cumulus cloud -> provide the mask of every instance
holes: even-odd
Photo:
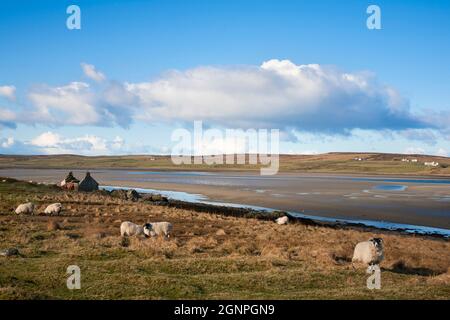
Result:
[[[409,102],[392,87],[380,83],[373,74],[366,72],[345,72],[333,67],[314,64],[298,65],[288,60],[273,59],[256,66],[216,67],[200,67],[183,71],[169,71],[152,81],[135,83],[110,81],[92,65],[85,63],[80,64],[87,77],[101,83],[92,85],[85,82],[72,82],[66,85],[33,87],[28,94],[30,105],[24,107],[25,111],[18,116],[12,113],[1,115],[6,110],[0,109],[0,125],[12,125],[18,121],[30,124],[42,124],[52,126],[76,125],[113,126],[117,125],[127,129],[135,120],[150,123],[185,123],[200,119],[207,125],[235,128],[275,128],[281,130],[281,138],[286,141],[297,142],[297,137],[293,132],[310,132],[316,134],[351,134],[355,129],[397,131],[409,140],[421,140],[432,145],[437,131],[449,130],[450,117],[447,113],[418,115],[410,111]]]
[[[29,114],[25,114],[23,118],[28,122],[35,123],[40,123],[48,125],[87,125],[110,126],[117,124],[123,126],[127,126],[131,121],[131,114],[126,111],[126,105],[121,105],[120,109],[118,105],[127,99],[126,95],[120,100],[114,97],[110,92],[119,90],[113,85],[108,86],[106,90],[109,93],[104,96],[102,92],[98,92],[92,88],[89,84],[82,82],[73,82],[67,85],[56,87],[43,86],[33,88],[28,96],[33,106],[32,110]]]
[[[96,69],[94,65],[89,64],[85,63],[81,63],[81,66],[85,76],[97,82],[101,82],[105,80],[106,78],[104,74]]]
[[[7,86],[0,86],[0,96],[6,97],[7,99],[11,100],[15,100],[15,93],[16,89],[15,86],[9,85],[5,85]]]
[[[120,137],[115,137],[112,141],[93,135],[88,135],[72,138],[67,138],[50,131],[41,134],[30,141],[29,144],[48,154],[55,154],[74,153],[90,155],[105,155],[112,154],[114,149],[120,149],[124,144],[124,140]]]
[[[315,64],[305,65],[297,65],[287,60],[270,60],[259,66],[251,66],[230,68],[202,67],[181,72],[173,71],[152,82],[126,84],[127,89],[139,98],[140,112],[137,117],[147,121],[170,120],[192,121],[196,119],[232,127],[294,128],[306,131],[343,133],[353,128],[372,129],[399,129],[424,127],[424,123],[410,113],[408,102],[404,99],[392,88],[379,84],[372,75],[365,73],[345,73],[331,67],[326,67]]]

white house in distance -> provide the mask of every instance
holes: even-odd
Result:
[[[412,159],[404,158],[400,161],[404,162],[408,162],[409,164],[409,162],[416,163],[419,161],[416,159]]]
[[[426,166],[436,167],[440,164],[437,162],[431,161],[433,162],[424,162],[425,167]]]

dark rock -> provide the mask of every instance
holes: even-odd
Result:
[[[122,189],[119,189],[111,191],[110,196],[124,200],[127,200],[135,202],[136,201],[141,197],[139,193],[135,190],[134,189],[126,190]]]
[[[138,200],[140,197],[139,193],[135,190],[133,189],[129,189],[131,190],[128,190],[126,194],[127,200],[133,201],[134,202],[138,201]]]
[[[166,203],[168,202],[168,198],[159,194],[146,194],[141,198],[145,201],[148,201],[156,203]]]
[[[116,190],[111,191],[110,195],[113,197],[118,198],[123,200],[127,200],[127,192],[126,190],[118,189]]]

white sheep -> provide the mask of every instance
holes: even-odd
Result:
[[[379,265],[384,258],[384,253],[383,240],[380,238],[373,238],[367,241],[358,243],[355,247],[353,256],[352,261],[352,266],[356,262],[360,262],[369,265]]]
[[[172,224],[168,222],[154,222],[148,224],[149,228],[149,234],[150,236],[154,236],[163,235],[168,238],[170,237],[170,234],[173,228]]]
[[[21,204],[15,209],[15,213],[18,214],[32,214],[34,210],[35,207],[33,203],[29,202],[27,203]]]
[[[276,219],[276,223],[280,225],[283,225],[288,224],[289,220],[288,216],[282,216],[284,217],[280,217]]]
[[[134,223],[127,221],[121,223],[120,230],[121,236],[138,236],[143,235],[147,237],[151,236],[150,235],[150,228],[151,230],[150,224],[138,225]]]
[[[57,215],[61,212],[62,208],[62,204],[60,203],[53,203],[46,207],[46,209],[44,211],[45,214],[53,214]]]

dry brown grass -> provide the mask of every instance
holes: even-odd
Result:
[[[178,209],[124,201],[97,194],[44,191],[23,193],[16,199],[11,198],[9,193],[0,191],[0,247],[18,247],[22,256],[15,258],[0,258],[0,298],[114,298],[219,298],[391,298],[450,298],[449,281],[450,253],[450,241],[396,234],[335,229],[297,224],[281,226],[269,221],[221,216]],[[365,288],[365,269],[353,270],[350,262],[354,244],[372,237],[382,237],[385,242],[386,260],[381,264],[383,289],[375,293]],[[161,237],[148,239],[132,237],[122,239],[119,234],[120,223],[127,220],[138,223],[166,220],[174,225],[173,236],[168,240]],[[61,216],[34,215],[30,216],[13,215],[9,209],[25,197],[42,206],[49,202],[62,202],[63,210]],[[79,264],[83,273],[83,289],[75,293],[65,288],[65,268],[71,264]]]

